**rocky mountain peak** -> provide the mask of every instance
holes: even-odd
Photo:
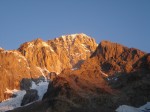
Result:
[[[111,42],[112,41],[104,41],[106,40],[102,41],[101,42],[98,47],[94,54],[93,55],[93,56],[97,55],[101,55],[101,57],[105,58],[103,59],[110,60],[108,59],[119,57],[120,55],[121,54],[128,48],[120,44]]]
[[[70,39],[74,40],[74,39],[79,37],[82,38],[82,37],[86,38],[90,38],[90,37],[83,33],[79,33],[81,34],[76,34],[64,35],[60,36],[64,39]]]
[[[133,48],[129,48],[120,44],[111,42],[109,41],[102,41],[99,45],[96,50],[92,55],[91,58],[96,57],[98,57],[102,70],[110,74],[114,74],[116,72],[129,72],[133,70],[134,69],[134,65],[139,59],[143,57],[146,53],[137,49]]]
[[[53,39],[56,41],[60,41],[64,43],[73,43],[77,42],[80,43],[81,41],[81,43],[89,41],[96,41],[94,39],[90,37],[83,33],[79,33],[81,34],[73,34],[67,35],[63,35],[60,37]]]
[[[94,39],[90,37],[85,34],[81,33],[82,34],[77,34],[65,35],[58,38],[56,38],[52,40],[44,41],[43,40],[39,38],[30,42],[25,42],[27,43],[22,44],[18,50],[20,52],[26,57],[28,61],[32,63],[33,65],[45,68],[50,71],[59,73],[65,68],[79,67],[81,63],[85,60],[90,57],[90,56],[95,50],[97,46],[97,45]]]
[[[0,49],[0,51],[3,51],[4,50],[1,46]]]

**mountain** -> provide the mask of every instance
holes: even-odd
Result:
[[[70,35],[67,35],[56,38],[52,40],[44,41],[43,40],[39,38],[30,42],[27,42],[23,44],[16,50],[5,50],[1,48],[0,51],[0,74],[1,72],[0,79],[1,84],[0,87],[0,101],[2,101],[12,96],[13,95],[5,91],[7,90],[20,89],[25,89],[25,88],[29,89],[31,85],[31,81],[25,79],[29,79],[33,80],[37,79],[41,76],[45,77],[51,72],[56,72],[58,75],[63,69],[68,68],[72,68],[74,69],[79,68],[81,63],[85,60],[90,57],[90,56],[95,50],[97,46],[97,45],[94,39],[84,34],[74,34]]]
[[[145,104],[146,102],[150,101],[150,55],[144,52],[134,48],[129,48],[117,43],[115,43],[108,41],[102,41],[98,46],[93,54],[88,59],[83,62],[79,69],[73,70],[69,69],[65,69],[49,84],[48,89],[43,98],[42,101],[39,101],[27,106],[18,108],[8,112],[36,112],[77,112],[75,111],[82,112],[113,112],[121,105],[129,105],[133,106],[138,107]]]
[[[21,45],[19,49],[18,49],[26,59],[34,65],[42,68],[46,68],[48,71],[52,71],[58,73],[59,73],[65,68],[78,68],[83,61],[90,57],[90,56],[95,50],[97,46],[97,45],[94,39],[84,34],[74,34],[70,35],[62,36],[53,40],[49,40],[46,42],[40,39],[37,39],[30,42],[27,42]]]
[[[101,68],[102,70],[110,75],[114,75],[117,72],[130,72],[134,70],[134,65],[139,59],[143,57],[146,53],[137,49],[133,48],[129,48],[120,44],[111,42],[109,41],[102,41],[99,45],[96,50],[92,55],[91,57],[97,57],[100,63]]]

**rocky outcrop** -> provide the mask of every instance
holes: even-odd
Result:
[[[94,39],[84,34],[75,34],[71,35],[68,35],[59,37],[52,40],[49,40],[46,42],[40,39],[33,40],[33,41],[22,44],[18,50],[24,55],[29,62],[36,66],[38,66],[42,68],[46,68],[48,71],[53,72],[60,73],[63,69],[68,68],[72,68],[79,67],[81,62],[84,60],[85,60],[90,57],[90,56],[95,50],[97,46],[97,45]]]
[[[129,48],[117,43],[115,43],[108,41],[102,41],[99,45],[96,50],[92,55],[91,58],[93,58],[97,57],[101,68],[103,72],[110,74],[108,75],[112,75],[116,73],[114,72],[130,72],[134,70],[134,65],[139,59],[143,57],[146,53],[137,49],[133,48]]]
[[[135,68],[140,69],[141,68],[145,70],[149,70],[150,72],[150,53],[149,53],[145,55],[141,58],[141,59],[137,61],[134,65]]]
[[[27,78],[23,78],[20,83],[20,89],[23,90],[29,90],[32,85],[32,80]]]
[[[1,50],[0,53],[0,83],[1,81],[0,90],[0,101],[4,100],[5,99],[10,98],[5,96],[8,96],[4,94],[7,89],[11,90],[16,89],[20,89],[20,82],[22,79],[23,78],[38,78],[41,74],[41,73],[37,68],[33,66],[28,64],[28,62],[24,56],[19,52],[15,50],[13,51]]]
[[[47,76],[48,81],[49,80],[52,80],[57,77],[57,74],[54,72],[50,72]]]
[[[22,101],[21,106],[23,106],[27,104],[35,101],[38,100],[39,97],[38,94],[37,90],[31,89],[30,90],[26,90],[26,94],[24,96]]]

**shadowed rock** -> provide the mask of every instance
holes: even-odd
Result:
[[[37,90],[31,89],[30,90],[26,90],[26,94],[24,96],[22,101],[21,106],[23,106],[27,104],[35,101],[38,100],[39,97],[38,94]]]

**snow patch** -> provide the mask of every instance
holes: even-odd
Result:
[[[33,48],[34,46],[33,42],[29,42],[31,43],[28,43],[28,48]]]
[[[18,59],[18,62],[21,62],[21,59]]]
[[[143,112],[143,110],[145,110],[144,112],[150,112],[150,102],[147,102],[147,104],[144,105],[143,106],[139,107],[140,110],[142,110],[142,112]],[[147,110],[147,111],[146,111]]]
[[[87,52],[91,52],[90,49],[89,51],[86,44],[81,44],[81,45],[85,50]]]
[[[54,52],[53,48],[48,45],[48,43],[44,42],[42,42],[42,46],[47,47],[51,48],[50,49],[50,51]]]
[[[49,46],[46,42],[42,42],[42,45],[46,47],[50,47]]]
[[[18,95],[14,98],[10,98],[0,103],[0,112],[4,112],[8,110],[11,110],[15,108],[20,107],[21,103],[23,98],[26,93],[26,92],[24,89],[23,91],[14,89],[14,90],[5,89],[7,90],[4,92],[8,93],[12,93],[16,95]]]
[[[84,53],[75,53],[75,56],[79,57],[80,56]],[[73,56],[74,56],[74,54],[70,54]]]
[[[37,67],[40,71],[42,75],[45,79],[46,82],[47,80],[47,79],[43,71],[45,70],[43,69],[42,69],[39,67]]]
[[[50,49],[53,53],[54,51],[51,46]]]
[[[136,108],[129,106],[125,105],[120,106],[116,111],[119,112],[142,112],[140,111]]]
[[[6,51],[2,51],[2,53],[12,53],[16,56],[26,61],[26,58],[21,54],[20,54],[16,51],[12,51],[4,50]]]
[[[27,61],[27,59],[22,55],[15,51],[13,53],[17,56],[25,61]]]
[[[47,82],[43,82],[43,81],[39,83],[36,85],[35,82],[32,81],[32,85],[31,89],[36,89],[38,92],[39,100],[42,100],[43,96],[46,92],[48,88],[48,84],[50,84],[46,81]]]
[[[74,40],[76,38],[77,34],[73,34],[69,35],[63,35],[61,36],[65,41],[66,39],[71,40],[69,39]]]
[[[92,52],[89,50],[84,50],[87,52]]]
[[[150,112],[150,102],[146,102],[148,103],[138,108],[132,107],[133,106],[124,105],[118,106],[120,107],[116,109],[116,112]]]
[[[82,47],[87,48],[85,44],[81,44]]]
[[[76,34],[66,35],[62,35],[61,38],[63,38],[64,42],[66,40],[72,41],[73,40],[75,40],[75,38],[79,35],[89,38],[91,37],[89,37],[85,34],[83,33],[79,33],[81,34]],[[56,38],[56,40],[58,39],[60,38]]]
[[[13,89],[15,90],[10,90],[7,88],[5,92],[6,93],[11,93],[17,95],[15,98],[10,98],[0,103],[0,112],[3,112],[14,109],[21,106],[21,103],[25,94],[26,94],[26,91],[25,90],[21,91],[23,90],[19,90]],[[37,100],[42,100],[43,96],[46,92],[47,91],[49,82],[44,82],[42,81],[36,85],[35,82],[32,81],[32,85],[30,89],[36,89],[38,92],[39,99]]]
[[[72,71],[79,69],[77,68],[73,68],[70,70],[74,70]]]
[[[19,90],[13,89],[15,90],[11,90],[7,88],[6,89],[5,93],[11,93],[12,94],[18,91]]]

